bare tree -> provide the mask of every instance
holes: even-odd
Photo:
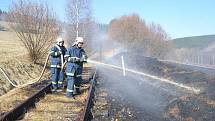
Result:
[[[80,36],[84,37],[85,40],[87,40],[85,45],[86,45],[88,50],[89,50],[91,46],[90,47],[90,42],[93,36],[93,32],[94,22],[92,21],[91,12],[91,0],[67,0],[67,6],[66,10],[68,18],[68,22],[69,24],[67,27],[67,40],[69,40],[69,45],[71,45],[77,36]],[[74,40],[72,41],[70,40]]]
[[[162,58],[163,57],[167,54],[170,44],[168,40],[169,39],[166,33],[162,28],[160,25],[153,24],[149,25],[146,24],[144,20],[140,18],[137,14],[127,16],[123,16],[117,19],[112,20],[110,24],[110,26],[108,32],[110,39],[117,41],[117,42],[122,44],[125,48],[131,52],[137,52],[142,55],[144,55]]]
[[[161,26],[161,25],[153,23],[149,25],[149,33],[148,37],[150,41],[151,41],[148,49],[150,53],[151,56],[157,57],[163,59],[172,49],[171,42],[169,41],[170,39],[166,32],[165,32]]]
[[[13,30],[17,33],[16,34],[22,42],[28,51],[29,55],[30,58],[33,63],[37,63],[40,59],[44,57],[44,56],[47,52],[52,44],[54,39],[59,35],[61,29],[59,28],[55,15],[51,9],[47,6],[47,4],[32,2],[29,0],[19,0],[18,2],[14,2],[10,7],[10,9],[7,17]]]

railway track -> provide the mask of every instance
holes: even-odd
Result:
[[[52,93],[51,91],[51,87],[50,80],[45,80],[40,83],[32,85],[23,89],[21,89],[25,91],[27,90],[29,91],[24,93],[32,92],[30,91],[34,89],[33,94],[28,94],[28,98],[21,100],[14,100],[15,104],[8,106],[8,109],[1,108],[1,107],[5,107],[2,105],[9,105],[6,100],[1,101],[5,103],[0,105],[1,116],[0,114],[0,121],[4,121],[21,120],[25,121],[30,120],[67,120],[71,121],[76,120],[84,121],[90,118],[90,113],[91,115],[90,109],[92,106],[92,102],[94,90],[94,82],[96,73],[95,69],[93,69],[89,67],[85,67],[83,71],[83,83],[84,83],[81,88],[81,92],[83,92],[79,95],[76,95],[76,99],[74,100],[69,99],[65,97],[65,89],[63,92],[59,93]]]
[[[94,95],[95,89],[96,79],[95,81],[96,75],[96,70],[94,74],[93,75],[93,76],[91,80],[91,83],[87,98],[85,101],[86,101],[85,106],[84,104],[84,109],[82,110],[81,115],[79,121],[88,121],[86,120],[91,119],[93,118],[92,114],[91,109],[93,106]]]
[[[35,98],[29,101],[33,104],[21,103],[15,106],[21,108],[19,109],[15,108],[0,114],[0,120],[6,121],[19,119],[24,121],[37,119],[40,120],[51,120],[55,121],[64,120],[72,120],[84,121],[89,120],[96,116],[98,117],[93,120],[116,120],[120,119],[127,120],[175,120],[179,118],[186,120],[190,118],[196,119],[200,117],[199,114],[203,114],[208,115],[210,110],[214,110],[214,108],[210,109],[213,99],[209,100],[205,99],[210,93],[200,93],[200,95],[193,95],[180,88],[138,75],[130,74],[128,72],[126,78],[121,75],[119,70],[112,70],[102,69],[101,73],[100,73],[105,80],[104,86],[101,87],[107,91],[97,93],[104,96],[95,96],[98,97],[96,106],[94,112],[99,112],[92,115],[92,108],[94,101],[95,81],[96,73],[92,74],[94,70],[85,68],[83,75],[85,82],[92,82],[89,84],[84,84],[82,88],[82,94],[76,97],[76,99],[72,101],[65,98],[65,93],[52,94],[49,86],[47,82],[48,80],[44,81],[44,84],[37,84],[36,87],[40,90],[35,91],[34,95],[30,96]],[[213,81],[208,80],[207,76],[201,73],[191,70],[192,67],[186,68],[180,65],[179,67],[173,64],[157,62],[157,60],[143,59],[148,66],[142,66],[149,70],[149,73],[154,73],[160,76],[166,75],[178,82],[187,84],[191,84],[191,86],[200,86],[209,89],[210,85]],[[17,113],[8,114],[14,110]],[[113,72],[110,77],[109,72]],[[193,104],[193,100],[196,100],[195,104]],[[191,112],[186,112],[187,109]],[[208,85],[204,82],[210,83]],[[34,86],[32,85],[29,89],[30,89]],[[7,116],[8,118],[2,119]],[[202,80],[206,78],[206,81]],[[208,116],[207,119],[211,119]],[[200,71],[205,71],[201,70],[197,70]]]

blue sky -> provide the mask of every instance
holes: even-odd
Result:
[[[104,23],[108,23],[114,18],[119,17],[123,15],[128,15],[133,13],[140,14],[141,18],[145,19],[147,23],[154,22],[160,24],[170,36],[170,37],[174,38],[190,36],[194,36],[211,34],[215,34],[215,0],[92,0],[92,6],[94,19],[99,22]],[[65,10],[66,0],[46,0],[53,8],[57,13],[57,14],[61,20],[65,20],[66,18]],[[12,0],[1,0],[0,4],[0,8],[4,10],[8,10],[7,9]]]

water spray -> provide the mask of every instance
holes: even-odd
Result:
[[[137,74],[152,78],[152,79],[159,80],[159,81],[174,85],[175,86],[186,89],[188,91],[192,92],[196,94],[199,94],[200,93],[200,89],[197,89],[193,87],[187,86],[183,84],[175,82],[172,81],[164,78],[162,78],[148,74],[138,71],[130,69],[124,68],[126,67],[121,67],[109,64],[103,63],[98,61],[90,60],[89,58],[88,62],[93,64],[102,65],[106,67],[113,68],[117,69],[124,70],[123,73],[124,74],[125,74],[125,70],[126,71]],[[124,64],[123,58],[122,56],[122,60]]]

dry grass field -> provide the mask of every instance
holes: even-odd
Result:
[[[9,74],[10,79],[15,81],[20,84],[21,84],[32,81],[39,76],[41,71],[42,67],[38,65],[36,65],[30,62],[27,55],[27,51],[19,39],[16,35],[9,27],[7,22],[0,21],[0,26],[3,26],[3,29],[0,30],[0,67],[4,69],[7,74],[8,76]],[[0,74],[0,95],[4,94],[13,88],[8,82],[1,72]]]
[[[9,28],[7,24],[9,23],[1,21],[0,22],[0,26],[3,26],[4,28],[4,30],[2,31],[0,31],[0,55],[1,59],[0,57],[0,62],[2,62],[6,61],[10,59],[13,59],[19,56],[22,56],[28,52],[26,50],[22,44],[19,40],[15,33],[11,30]]]

